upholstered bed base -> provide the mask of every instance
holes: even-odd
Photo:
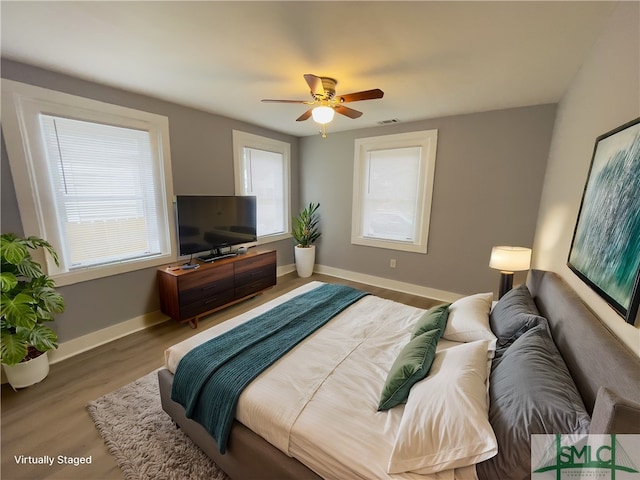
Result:
[[[200,424],[186,417],[184,407],[170,399],[173,374],[168,370],[162,369],[158,373],[162,407],[172,418],[176,423],[205,453],[233,479],[297,480],[320,480],[320,477],[296,460],[286,455],[240,423],[236,421],[232,428],[228,442],[227,451],[224,455],[220,454],[215,441]]]
[[[584,402],[587,411],[592,414],[599,388],[605,387],[617,393],[621,397],[640,402],[640,358],[612,334],[608,328],[592,313],[572,289],[555,273],[537,270],[532,270],[527,281],[527,285],[542,316],[548,319],[554,341],[564,359]]]
[[[600,386],[605,387],[617,396],[637,402],[640,398],[640,358],[615,337],[556,273],[532,270],[528,278],[527,285],[542,316],[547,318],[556,344],[564,359],[583,399],[588,412],[592,414]],[[234,422],[225,456],[218,453],[215,441],[200,424],[186,418],[183,407],[170,399],[171,385],[174,376],[167,370],[162,370],[158,373],[162,407],[201,449],[233,479],[316,480],[320,477],[296,460],[287,456],[238,422]],[[618,433],[637,433],[631,431]]]

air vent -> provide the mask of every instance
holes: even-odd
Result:
[[[390,119],[377,122],[378,124],[383,125],[395,123],[398,123],[399,121],[400,120],[396,118],[394,119]]]

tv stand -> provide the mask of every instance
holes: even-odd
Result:
[[[212,253],[198,257],[198,260],[200,260],[207,263],[213,262],[220,259],[236,257],[239,254],[235,253]]]
[[[222,254],[228,257],[215,262],[198,263],[198,268],[184,270],[180,265],[160,267],[157,272],[160,294],[161,311],[181,323],[189,323],[192,328],[197,328],[199,318],[254,296],[276,285],[276,251],[268,251],[258,252],[254,251],[243,255],[232,254]]]

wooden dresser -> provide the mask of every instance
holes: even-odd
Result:
[[[199,318],[238,302],[256,295],[276,284],[276,251],[252,252],[208,263],[200,262],[198,268],[186,270],[177,265],[158,268],[157,274],[160,292],[161,312],[182,323],[188,322],[193,328],[197,327]]]

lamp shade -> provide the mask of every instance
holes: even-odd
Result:
[[[506,272],[511,272],[527,270],[530,268],[531,256],[531,248],[507,246],[497,246],[492,248],[489,267],[491,268]]]
[[[328,123],[332,121],[335,113],[333,108],[326,106],[315,107],[312,111],[312,116],[314,121],[320,124],[324,124]]]

